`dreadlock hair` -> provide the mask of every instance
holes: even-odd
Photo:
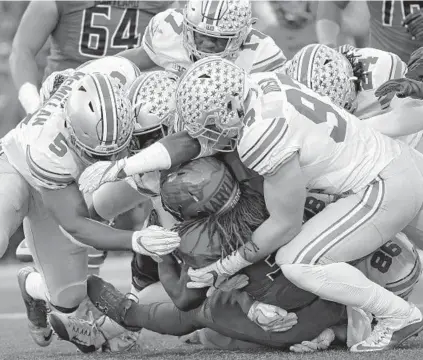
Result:
[[[364,65],[363,62],[358,60],[358,56],[354,54],[353,50],[349,49],[347,49],[343,51],[342,50],[341,54],[346,57],[346,58],[350,63],[353,69],[353,75],[358,79],[354,81],[355,84],[356,92],[362,90],[362,83],[365,82],[365,77],[367,73],[364,69]]]
[[[207,231],[207,235],[210,240],[208,246],[210,248],[212,244],[212,240],[217,236],[220,242],[221,254],[222,258],[228,255],[243,245],[251,240],[252,234],[269,216],[265,203],[263,195],[245,184],[240,183],[240,197],[235,206],[228,210],[217,214],[201,216],[195,219],[183,222],[174,226],[172,230],[177,231],[180,237],[198,227],[202,227],[198,239],[201,239],[201,234]],[[196,248],[198,242],[191,248]]]

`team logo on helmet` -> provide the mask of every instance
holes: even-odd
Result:
[[[156,141],[167,134],[168,129],[174,126],[176,111],[176,93],[178,76],[173,73],[166,71],[154,71],[145,73],[136,79],[131,85],[128,91],[128,97],[133,107],[136,120],[131,147],[131,151],[137,152],[138,151],[152,141]]]
[[[355,110],[356,102],[356,86],[355,88],[353,69],[350,63],[343,55],[327,46],[319,44],[310,44],[301,49],[293,58],[287,72],[289,76],[305,85],[322,96],[328,96],[332,102],[343,108],[351,112]]]
[[[233,151],[236,146],[236,139],[243,125],[244,109],[243,104],[246,74],[244,70],[227,60],[214,56],[200,60],[196,63],[182,76],[177,89],[176,105],[179,118],[184,122],[185,129],[194,137],[202,137],[208,139],[217,151]]]

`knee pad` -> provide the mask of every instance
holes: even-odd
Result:
[[[321,286],[327,279],[326,274],[326,270],[321,266],[316,265],[296,264],[287,264],[281,266],[281,270],[287,279],[300,288],[315,294],[319,290]]]
[[[50,303],[56,308],[60,311],[66,313],[66,309],[73,309],[71,312],[75,311],[85,298],[87,295],[87,282],[85,281],[80,283],[68,284],[66,288],[58,289],[54,291],[50,291]]]

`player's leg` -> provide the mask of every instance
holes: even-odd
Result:
[[[346,263],[334,263],[323,265],[313,265],[297,264],[283,265],[282,269],[286,277],[296,285],[325,299],[361,309],[366,312],[374,314],[379,322],[367,339],[351,347],[351,351],[373,351],[389,349],[400,344],[411,336],[423,330],[423,316],[418,308],[368,279],[361,271]]]
[[[306,340],[310,340],[319,335],[321,331],[340,322],[345,316],[345,308],[338,304],[318,300],[297,312],[298,324],[288,331],[280,333],[265,331],[248,318],[244,308],[232,293],[215,291],[199,308],[185,312],[180,311],[171,303],[137,304],[127,298],[110,284],[97,277],[90,277],[88,281],[88,293],[93,303],[102,311],[120,324],[131,330],[137,330],[145,328],[158,333],[180,336],[205,327],[212,329],[226,336],[267,346],[282,348]],[[316,321],[316,314],[320,315]]]
[[[28,210],[29,186],[25,180],[14,168],[8,161],[5,154],[0,154],[0,180],[1,184],[0,189],[0,195],[1,199],[0,206],[0,259],[6,251],[8,246],[10,237],[15,233],[17,229],[22,223],[24,217]]]

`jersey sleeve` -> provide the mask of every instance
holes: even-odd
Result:
[[[76,169],[71,169],[65,166],[65,162],[61,162],[59,158],[54,158],[56,157],[49,154],[48,149],[35,145],[27,145],[26,160],[31,174],[36,183],[41,187],[54,190],[61,189],[66,187],[75,181],[75,175]]]
[[[274,117],[272,118],[257,119],[250,125],[245,127],[238,145],[238,152],[241,160],[245,166],[263,176],[269,176],[276,172],[294,153],[298,151],[298,146],[289,143],[288,133],[289,125],[287,119],[283,117]]]
[[[181,10],[170,9],[157,14],[151,19],[144,33],[142,41],[142,46],[152,61],[153,61],[159,66],[166,68],[167,62],[172,61],[172,55],[174,51],[176,51],[182,40],[181,34],[182,32],[182,26],[183,18]]]
[[[269,72],[276,71],[281,68],[285,63],[287,59],[283,52],[270,36],[266,36],[261,39],[256,39],[260,41],[256,52],[256,57],[251,69],[251,73],[264,72]],[[254,37],[251,38],[254,40]]]

